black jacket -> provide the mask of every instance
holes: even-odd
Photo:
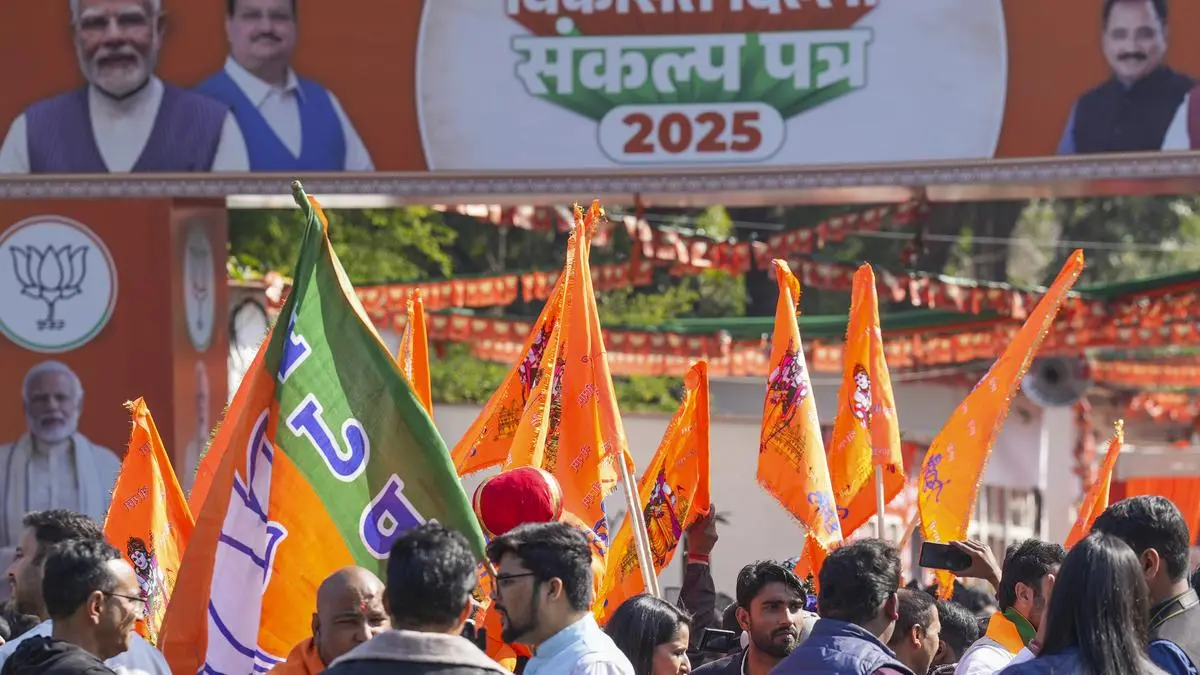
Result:
[[[101,659],[74,644],[46,637],[32,637],[23,641],[5,662],[0,675],[73,675],[77,674],[98,675],[115,675],[114,671],[107,667]]]
[[[487,656],[472,642],[461,636],[400,630],[390,630],[380,634],[335,660],[324,675],[373,675],[378,674],[425,675],[512,675],[508,671]]]

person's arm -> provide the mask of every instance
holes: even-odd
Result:
[[[687,530],[684,542],[687,555],[685,575],[680,592],[679,605],[692,616],[691,640],[693,648],[697,648],[704,629],[721,627],[721,614],[717,611],[715,584],[711,574],[710,557],[718,538],[716,526],[716,508],[712,505],[708,514],[697,519]]]
[[[1074,137],[1077,104],[1073,104],[1066,126],[1060,139],[1057,151],[1058,155],[1076,154],[1076,147]]]
[[[248,152],[244,138],[236,119],[232,113],[227,113],[223,123],[222,130],[212,168],[212,172],[249,172]]]
[[[1190,141],[1188,129],[1188,111],[1190,103],[1190,94],[1184,97],[1182,104],[1178,107],[1170,125],[1165,133],[1162,151],[1190,150]]]
[[[0,148],[0,173],[26,174],[30,172],[30,164],[28,154],[27,126],[25,114],[20,114],[13,122]]]
[[[329,96],[336,114],[342,126],[345,142],[346,154],[344,170],[354,172],[371,172],[375,170],[371,157],[362,140],[337,98],[330,91]]]
[[[1167,640],[1155,640],[1148,645],[1148,656],[1153,663],[1169,675],[1197,675],[1197,669],[1184,652],[1175,644]]]
[[[952,541],[951,545],[969,556],[972,564],[966,569],[955,573],[959,578],[975,578],[984,580],[991,584],[998,591],[1001,574],[1001,567],[997,562],[990,547],[978,541],[967,540],[965,541]]]

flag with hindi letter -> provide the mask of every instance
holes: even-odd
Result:
[[[777,259],[773,261],[779,291],[768,371],[767,391],[764,406],[757,474],[759,484],[807,529],[805,548],[813,555],[821,556],[842,540],[839,514],[833,495],[824,445],[797,320],[800,285],[785,261]],[[812,568],[814,575],[820,565],[814,561]]]
[[[1075,251],[1068,259],[1058,276],[997,360],[956,409],[928,448],[918,480],[919,491],[918,502],[922,534],[926,541],[943,542],[965,539],[975,508],[979,486],[992,446],[1009,412],[1011,400],[1062,304],[1084,267],[1083,251]],[[953,590],[954,574],[946,571],[937,571],[939,592],[946,599]]]
[[[349,565],[364,566],[382,578],[392,543],[405,531],[432,518],[464,534],[482,561],[485,541],[442,439],[388,349],[370,323],[329,243],[326,220],[317,203],[295,182],[293,194],[307,219],[293,286],[283,310],[239,387],[213,442],[220,458],[193,533],[159,642],[173,673],[246,673],[267,671],[283,660],[294,645],[311,636],[316,588],[330,573]]]
[[[122,551],[136,573],[144,604],[144,617],[137,625],[138,632],[151,644],[157,644],[162,623],[194,525],[193,518],[153,419],[143,399],[125,403],[133,418],[130,439],[104,525],[105,538]]]
[[[683,400],[669,424],[656,453],[647,466],[639,484],[639,504],[643,505],[644,520],[656,577],[670,563],[684,532],[700,517],[708,513],[711,507],[709,455],[710,423],[709,388],[707,363],[699,360],[685,375]],[[626,600],[646,591],[633,539],[633,519],[626,516],[611,546],[602,608],[598,619],[602,622]]]
[[[1124,420],[1118,420],[1114,426],[1114,434],[1109,442],[1107,451],[1096,478],[1081,501],[1076,520],[1065,542],[1065,547],[1069,548],[1090,533],[1093,522],[1109,505],[1110,489],[1116,462],[1122,450],[1124,439]]]
[[[875,276],[870,265],[864,263],[856,272],[853,279],[851,304],[843,356],[843,374],[838,396],[838,410],[827,456],[832,487],[839,512],[843,537],[848,536],[879,512],[875,484],[875,466],[881,467],[884,491],[884,505],[890,503],[903,489],[906,483],[895,403],[880,328]]]
[[[398,351],[397,357],[404,374],[418,398],[431,417],[433,416],[429,362],[428,341],[422,294],[421,289],[415,289],[406,300],[407,322]]]

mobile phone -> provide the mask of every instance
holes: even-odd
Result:
[[[931,542],[923,542],[920,554],[919,565],[924,568],[948,570],[954,572],[964,571],[970,567],[972,563],[971,557],[966,553],[951,545]]]
[[[733,631],[705,627],[702,633],[699,645],[699,651],[708,652],[712,652],[724,654],[732,651],[741,645],[738,639],[738,634]]]

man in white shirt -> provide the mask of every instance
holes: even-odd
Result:
[[[105,519],[111,498],[111,492],[120,471],[121,461],[111,450],[93,443],[78,431],[84,396],[82,384],[76,374],[65,364],[55,361],[43,361],[29,370],[23,382],[22,392],[28,431],[12,442],[0,446],[0,565],[8,566],[24,529],[23,520],[28,512],[59,508],[80,512],[97,521]]]
[[[86,86],[32,104],[14,120],[0,149],[0,173],[99,173],[245,171],[249,167],[241,131],[227,106],[217,101],[163,82],[154,75],[165,27],[165,19],[160,0],[70,0],[75,47]]]
[[[5,573],[12,588],[14,609],[21,614],[37,616],[42,621],[37,626],[0,647],[0,668],[24,640],[35,637],[50,637],[54,630],[42,593],[44,563],[52,547],[61,542],[71,540],[103,540],[103,535],[97,523],[83,514],[60,509],[30,513],[24,518],[25,528],[21,535],[16,557]],[[170,669],[161,653],[144,640],[140,635],[134,634],[129,639],[128,650],[106,660],[106,665],[120,675],[170,675]]]
[[[227,0],[226,31],[230,49],[224,68],[199,85],[197,91],[224,103],[233,111],[247,143],[250,170],[272,172],[325,171],[373,172],[374,165],[361,139],[337,98],[317,82],[297,75],[289,66],[297,43],[296,0]]]
[[[565,522],[526,523],[493,540],[488,547],[488,558],[497,566],[493,610],[500,613],[503,642],[524,644],[536,647],[536,654],[525,667],[524,675],[634,675],[634,670],[628,658],[599,627],[591,611],[593,596],[591,548],[582,529]]]

